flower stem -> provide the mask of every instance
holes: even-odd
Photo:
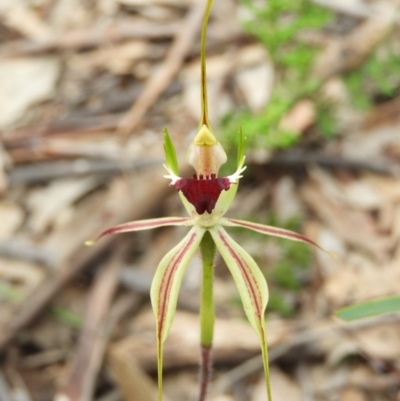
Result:
[[[272,397],[270,379],[269,365],[268,348],[267,340],[266,327],[265,323],[263,320],[261,331],[262,329],[261,341],[262,357],[264,369],[265,378],[266,384],[266,388],[268,399],[268,401],[272,401]]]
[[[202,286],[200,313],[201,339],[201,353],[200,376],[200,380],[199,401],[204,401],[206,395],[212,364],[211,353],[214,329],[215,312],[213,294],[214,261],[216,252],[216,246],[208,230],[204,235],[200,245],[200,251],[203,265]]]
[[[201,114],[200,127],[205,125],[212,131],[208,115],[208,108],[207,87],[206,64],[206,37],[208,21],[213,0],[207,0],[207,2],[203,20],[201,35],[201,97]]]

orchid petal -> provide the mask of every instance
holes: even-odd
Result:
[[[246,136],[245,138],[243,135],[242,129],[240,126],[239,131],[239,142],[237,158],[237,169],[239,170],[243,167],[245,160]]]
[[[120,233],[138,231],[151,229],[168,226],[188,226],[192,225],[190,218],[175,217],[168,217],[164,218],[159,218],[143,220],[129,222],[112,227],[102,232],[98,237],[93,240],[87,241],[84,243],[88,246],[91,246],[103,237],[108,235]]]
[[[175,175],[179,175],[178,161],[177,160],[175,148],[173,143],[169,135],[167,128],[165,126],[164,131],[164,147],[165,157],[166,163],[165,161],[166,168],[170,171]]]
[[[216,226],[209,230],[217,248],[228,267],[232,275],[238,289],[246,315],[250,323],[259,336],[261,345],[268,395],[271,400],[270,393],[268,355],[264,314],[268,300],[268,289],[266,280],[253,258],[237,243],[231,238],[221,226]]]
[[[226,226],[237,227],[241,227],[249,229],[260,233],[277,237],[284,238],[291,240],[305,243],[310,244],[325,252],[334,257],[336,256],[332,253],[327,251],[320,247],[317,243],[302,235],[298,233],[288,230],[272,226],[255,223],[246,221],[233,219],[229,218],[225,218],[220,220],[220,224]]]
[[[183,275],[190,260],[197,249],[204,234],[205,230],[195,225],[181,242],[164,256],[158,267],[153,280],[150,293],[153,310],[156,316],[157,332],[157,352],[158,374],[159,400],[162,400],[162,368],[163,344],[168,334],[175,313],[179,291]]]

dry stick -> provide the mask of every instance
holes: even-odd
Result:
[[[148,39],[146,40],[168,38],[176,34],[179,28],[177,23],[156,24],[142,23],[133,23],[129,21],[123,21],[104,27],[99,27],[69,32],[60,36],[48,38],[34,42],[29,40],[20,40],[11,42],[11,47],[0,53],[1,57],[13,57],[33,55],[52,51],[73,50],[85,49],[101,45],[115,43],[131,39]]]
[[[400,176],[400,166],[397,162],[382,159],[380,160],[358,160],[331,155],[320,152],[309,152],[287,151],[272,156],[271,159],[265,162],[265,166],[278,167],[286,167],[295,168],[304,167],[310,165],[316,165],[333,169],[337,168],[349,170],[362,171],[369,171],[378,174]]]
[[[118,126],[118,131],[124,141],[155,102],[160,95],[168,86],[178,72],[184,61],[185,57],[189,51],[195,37],[199,31],[203,15],[203,1],[196,1],[188,13],[186,19],[181,28],[175,37],[174,42],[167,55],[164,63],[160,68],[149,80],[140,96],[120,122]]]
[[[9,174],[10,186],[25,184],[30,184],[68,177],[77,177],[89,175],[111,175],[120,173],[122,171],[142,170],[144,168],[162,164],[162,159],[153,159],[147,158],[127,161],[122,165],[118,160],[91,160],[81,159],[70,161],[66,160],[56,161],[48,161],[26,166],[24,165],[14,167]],[[1,252],[1,242],[0,244],[0,254]]]
[[[56,396],[54,400],[65,401],[90,401],[92,398],[95,380],[101,365],[106,345],[106,337],[104,327],[106,321],[106,317],[114,294],[118,284],[119,271],[122,264],[122,259],[126,251],[127,247],[125,242],[125,246],[119,246],[109,262],[98,274],[89,296],[87,307],[84,320],[84,325],[79,338],[78,346],[75,352],[75,356],[70,367],[69,375],[63,387]]]

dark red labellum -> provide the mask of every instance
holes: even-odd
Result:
[[[203,179],[203,175],[199,177],[195,176],[192,179],[184,178],[176,182],[175,186],[176,190],[181,190],[188,201],[195,207],[196,211],[199,215],[203,214],[207,211],[210,215],[215,206],[221,192],[230,188],[230,183],[228,178],[215,178],[215,177]]]

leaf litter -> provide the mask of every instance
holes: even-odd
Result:
[[[163,249],[180,237],[173,228],[150,235],[130,235],[118,237],[119,247],[110,247],[111,240],[97,249],[85,249],[82,242],[106,226],[133,218],[148,218],[180,212],[162,175],[162,129],[167,123],[178,147],[178,157],[182,160],[198,115],[194,101],[198,92],[198,45],[195,39],[180,48],[180,68],[168,63],[168,51],[187,32],[179,31],[195,2],[170,0],[78,2],[44,0],[8,2],[1,8],[0,91],[0,217],[0,311],[2,331],[0,345],[4,355],[0,367],[0,393],[15,401],[19,391],[28,400],[59,399],[61,393],[69,400],[154,400],[155,349],[152,318],[146,289]],[[398,295],[400,218],[398,89],[389,99],[376,92],[372,109],[362,112],[354,106],[344,80],[344,72],[356,70],[374,49],[392,40],[399,28],[392,17],[396,2],[319,0],[336,14],[337,31],[315,31],[314,38],[321,46],[314,72],[324,80],[324,92],[336,104],[337,134],[332,140],[315,140],[313,131],[318,117],[318,100],[303,98],[294,103],[282,120],[283,128],[300,132],[295,151],[307,150],[296,165],[278,159],[286,151],[250,150],[249,159],[254,161],[234,206],[235,216],[254,216],[262,223],[275,218],[288,224],[300,217],[302,232],[339,256],[335,261],[318,252],[307,259],[305,271],[298,270],[302,256],[297,249],[286,250],[283,242],[236,233],[236,238],[247,243],[268,276],[288,254],[298,289],[286,289],[274,274],[270,287],[280,305],[290,305],[288,318],[275,306],[268,311],[268,329],[273,365],[271,376],[276,398],[331,400],[395,400],[399,385],[399,315],[392,315],[389,322],[379,317],[348,327],[331,317],[337,308],[378,297]],[[220,1],[217,8],[238,19],[235,24],[215,14],[210,26],[209,55],[210,91],[214,122],[245,107],[256,113],[273,100],[270,93],[279,76],[263,46],[237,28],[245,9],[233,0]],[[215,354],[215,386],[210,393],[210,400],[264,399],[257,339],[244,321],[238,297],[219,259],[217,259],[216,304],[218,318]],[[177,401],[193,397],[198,351],[197,300],[199,293],[196,266],[189,267],[178,311],[166,349],[166,396]],[[336,161],[333,168],[309,156],[316,148],[325,159]],[[93,317],[93,326],[73,325],[86,315]],[[132,103],[141,107],[134,119],[127,118]],[[164,68],[158,88],[152,81],[160,68]],[[72,379],[84,368],[79,387]],[[133,270],[139,272],[132,281],[126,273]],[[81,175],[77,177],[70,168],[72,161]],[[122,121],[130,123],[121,131]]]

